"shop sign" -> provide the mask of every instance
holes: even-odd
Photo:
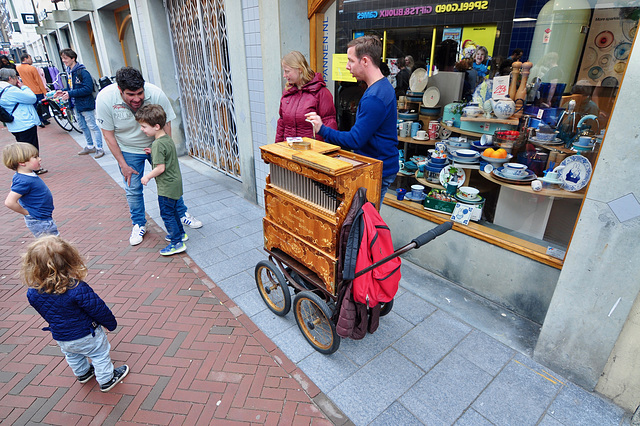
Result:
[[[429,15],[435,13],[467,12],[481,10],[488,10],[489,0],[480,0],[482,1],[456,2],[452,2],[433,5],[386,9],[357,12],[356,19],[358,20],[405,16],[416,16]]]
[[[323,31],[322,54],[322,61],[323,79],[328,82],[329,60],[329,20],[326,16],[323,21]]]
[[[30,13],[32,14],[26,13],[23,13],[21,14],[24,25],[25,24],[37,24],[38,22],[36,14]]]
[[[355,82],[357,81],[346,68],[347,62],[347,54],[334,54],[332,63],[333,67],[332,72],[332,79],[335,81],[344,81]]]

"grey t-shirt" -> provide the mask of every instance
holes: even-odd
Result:
[[[123,100],[117,84],[112,84],[100,91],[96,99],[96,117],[99,128],[109,131],[114,131],[116,140],[121,150],[128,153],[144,154],[144,148],[151,147],[155,137],[148,137],[141,130],[140,125],[135,119],[135,114]],[[143,104],[158,104],[163,107],[167,116],[167,122],[174,120],[176,116],[168,98],[161,89],[150,83],[145,83],[144,90],[145,95]]]

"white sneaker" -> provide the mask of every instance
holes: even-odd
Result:
[[[193,216],[190,213],[186,212],[184,217],[181,218],[181,220],[182,224],[194,229],[200,228],[203,226],[202,222],[198,220]]]
[[[129,241],[130,241],[130,245],[134,246],[139,244],[143,241],[143,237],[146,232],[146,230],[145,226],[140,226],[136,224],[133,228]]]

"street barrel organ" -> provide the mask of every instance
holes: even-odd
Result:
[[[377,204],[379,197],[383,162],[340,149],[338,146],[303,137],[302,141],[292,143],[282,142],[261,146],[261,158],[270,165],[264,192],[265,216],[263,220],[264,238],[264,247],[269,252],[280,250],[317,275],[329,294],[336,296],[339,233],[358,187],[367,188],[367,198]]]

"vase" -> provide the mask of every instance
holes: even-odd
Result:
[[[503,98],[505,99],[500,99],[496,101],[492,100],[493,111],[496,116],[500,119],[507,119],[512,116],[515,112],[515,102],[508,98]]]

